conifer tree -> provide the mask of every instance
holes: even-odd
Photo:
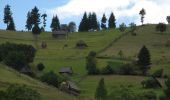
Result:
[[[36,6],[32,9],[31,14],[31,21],[34,26],[37,25],[41,24],[40,23],[40,15],[39,10]]]
[[[143,74],[147,74],[146,73],[149,68],[150,63],[151,65],[150,57],[150,53],[148,49],[144,46],[143,46],[140,51],[138,55],[138,62],[137,62],[140,67],[140,71],[141,70]]]
[[[99,82],[99,83],[96,90],[95,96],[96,100],[106,100],[107,96],[107,92],[104,81],[104,78],[102,78]]]
[[[8,26],[7,25],[7,30],[10,30],[15,31],[16,29],[15,30],[15,25],[12,17]]]
[[[52,31],[56,31],[60,30],[60,22],[57,15],[52,18],[51,26],[50,26]]]
[[[43,18],[43,28],[45,31],[46,24],[47,18],[46,20],[47,14],[45,13],[40,16]]]
[[[106,25],[107,18],[106,17],[104,13],[101,21],[101,27],[102,29],[106,29],[107,28]]]
[[[7,28],[5,29],[15,31],[15,27],[14,20],[13,19],[11,10],[9,5],[6,5],[4,9],[4,19],[3,20],[6,25],[7,23]]]
[[[143,26],[144,20],[144,16],[146,13],[144,8],[142,8],[142,9],[139,13],[141,16],[141,22]]]
[[[108,26],[111,30],[111,28],[116,28],[116,22],[114,21],[116,21],[115,17],[113,13],[111,13],[111,14],[108,21]]]
[[[25,26],[28,31],[30,31],[32,28],[32,23],[31,14],[30,10],[27,14],[26,26],[25,24]]]
[[[10,8],[9,4],[8,6],[7,4],[4,9],[4,19],[3,20],[6,25],[7,23],[7,28],[10,22],[11,22],[12,14]]]
[[[168,100],[170,99],[170,76],[166,82],[165,81],[166,89],[164,91],[165,95],[167,99]]]
[[[85,12],[79,26],[79,32],[83,32],[88,31],[89,27],[88,26],[89,19],[88,21],[87,13]]]
[[[93,30],[97,30],[98,27],[97,16],[95,12],[93,12],[92,15],[91,24],[93,25],[91,25]]]

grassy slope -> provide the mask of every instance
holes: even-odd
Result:
[[[165,45],[168,39],[169,41],[170,37],[170,26],[168,26],[168,31],[162,34],[155,31],[155,25],[148,25],[146,26],[140,27],[136,30],[137,36],[133,36],[130,34],[127,36],[122,38],[105,51],[100,54],[102,56],[114,56],[118,57],[118,53],[121,49],[122,50],[125,57],[128,58],[132,58],[136,57],[140,49],[143,45],[146,45],[149,50],[150,50],[152,63],[152,67],[151,72],[155,71],[157,69],[164,68],[165,74],[169,74],[170,72],[170,48],[166,47]]]
[[[85,57],[88,53],[90,50],[99,51],[107,46],[110,42],[121,34],[118,30],[114,31],[110,30],[111,31],[105,31],[90,33],[74,33],[69,35],[69,40],[55,39],[52,38],[50,33],[44,33],[39,36],[38,43],[38,51],[36,57],[36,58],[33,64],[38,64],[36,63],[42,62],[44,63],[46,67],[46,71],[52,70],[58,73],[58,71],[61,67],[66,66],[72,66],[74,71],[79,74],[82,75],[86,74],[85,67]],[[167,49],[164,45],[167,40],[170,36],[170,34],[167,34],[161,35],[155,32],[154,29],[155,26],[151,25],[152,26],[147,26],[141,27],[136,31],[139,35],[135,36],[128,35],[119,40],[104,52],[100,53],[100,56],[108,56],[106,57],[115,56],[117,57],[118,50],[122,50],[126,58],[132,58],[137,55],[138,52],[142,45],[146,45],[149,49],[151,51],[152,59],[153,66],[151,70],[152,72],[157,69],[161,68],[165,68],[166,73],[169,73],[170,69],[168,62],[170,58],[170,52],[168,47]],[[141,87],[140,83],[144,78],[145,77],[132,76],[88,76],[78,84],[81,86],[82,92],[81,97],[85,99],[94,97],[94,92],[97,84],[100,78],[103,77],[105,78],[107,87],[109,91],[113,88],[110,87],[116,87],[122,84],[125,85],[132,85],[133,90],[140,91]],[[33,37],[31,33],[24,32],[24,33],[20,32],[0,31],[0,43],[5,43],[3,42],[8,41],[18,43],[23,43],[35,45],[34,37]],[[86,49],[81,50],[77,49],[75,49],[75,45],[78,40],[84,40],[87,44],[89,47]],[[101,67],[106,66],[107,62],[110,61],[116,61],[118,60],[106,59],[102,59],[98,60],[98,66]],[[42,41],[46,41],[48,46],[47,49],[42,49],[41,50],[40,45]],[[168,59],[160,62],[160,64],[156,64],[157,61],[160,60],[163,55]],[[68,43],[68,47],[67,47],[63,49],[63,46]],[[170,30],[169,29],[167,33],[170,32]],[[158,92],[160,92],[159,89]]]
[[[75,98],[73,97],[63,93],[56,89],[52,87],[46,85],[38,81],[26,76],[19,73],[7,67],[2,64],[0,64],[0,87],[1,91],[3,88],[3,90],[7,88],[10,84],[23,84],[27,85],[32,88],[38,91],[42,96],[43,100],[68,100],[66,99],[72,100]]]

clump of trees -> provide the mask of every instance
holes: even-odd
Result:
[[[50,85],[52,85],[58,88],[60,84],[58,83],[60,83],[59,80],[60,80],[58,75],[52,71],[51,71],[47,73],[45,73],[45,74],[41,76],[40,80],[43,82],[45,82]]]
[[[42,100],[41,97],[40,93],[39,93],[35,90],[34,90],[29,87],[25,85],[24,85],[13,84],[9,86],[6,91],[0,91],[0,100]]]
[[[12,14],[10,7],[10,5],[6,5],[4,9],[4,19],[3,20],[4,22],[7,26],[6,30],[10,30],[15,31],[16,29],[15,28],[15,24],[13,19]]]
[[[51,26],[50,26],[52,31],[56,31],[60,30],[60,22],[58,16],[56,15],[57,16],[53,16],[51,24]]]
[[[158,80],[154,77],[151,77],[141,82],[142,86],[145,88],[157,88],[161,87],[161,85]]]
[[[119,25],[119,29],[122,33],[123,32],[126,30],[126,26],[125,23],[123,23]]]
[[[88,16],[86,12],[85,12],[79,26],[79,32],[83,32],[91,30],[97,30],[98,28],[97,16],[95,12],[91,13],[90,12]]]
[[[0,61],[2,61],[7,65],[17,70],[21,70],[23,67],[28,66],[29,63],[33,62],[35,56],[36,50],[33,46],[29,45],[22,44],[6,43],[5,44],[1,44],[0,47]]]
[[[158,23],[160,24],[156,25],[156,31],[163,32],[165,32],[167,28],[166,24],[162,23]]]

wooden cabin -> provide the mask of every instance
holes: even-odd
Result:
[[[53,31],[52,34],[53,37],[56,38],[66,38],[67,40],[68,36],[68,32],[66,31]]]
[[[62,74],[73,74],[73,71],[71,67],[64,67],[60,69],[59,73]]]

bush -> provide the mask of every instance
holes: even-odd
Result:
[[[134,66],[130,64],[126,64],[122,66],[120,70],[120,73],[124,75],[134,75],[135,73]]]
[[[158,69],[160,70],[156,70],[152,75],[154,77],[162,77],[163,73],[164,70],[162,69]]]
[[[114,72],[112,68],[112,66],[111,68],[108,64],[106,67],[101,70],[101,74],[108,75],[115,73]]]
[[[10,85],[6,92],[5,91],[6,96],[4,100],[41,100],[41,96],[40,95],[37,91],[33,90],[30,88],[24,85],[20,86],[22,85]]]
[[[46,67],[42,64],[44,63],[40,63],[37,65],[37,69],[40,71],[44,71],[42,70]]]
[[[50,72],[49,72],[45,74],[41,77],[41,81],[44,82],[45,82],[50,85],[52,85],[56,87],[59,87],[59,77],[56,75],[58,74],[56,74],[52,71]]]
[[[165,26],[167,25],[163,23],[159,23],[156,27],[156,30],[162,32],[166,31],[167,26]]]
[[[140,83],[142,84],[144,88],[156,88],[161,87],[160,84],[155,78],[151,77],[150,78],[143,81]]]
[[[5,62],[5,64],[9,65],[7,66],[11,66],[11,67],[16,69],[19,70],[23,67],[27,66],[29,63],[33,62],[34,56],[35,58],[35,53],[36,51],[34,47],[30,45],[20,44],[8,43],[4,43],[6,44],[1,44],[0,47],[0,60]]]

